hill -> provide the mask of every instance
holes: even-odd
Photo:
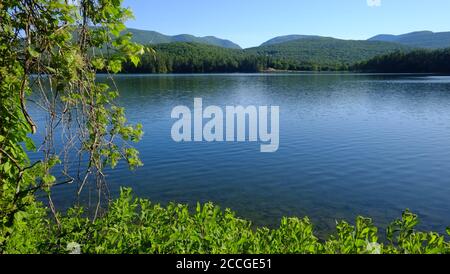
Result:
[[[347,70],[354,64],[371,59],[376,56],[399,51],[407,52],[412,50],[412,48],[393,43],[370,41],[356,41],[317,37],[312,37],[276,44],[242,50],[225,48],[201,43],[184,42],[162,43],[151,46],[157,52],[154,56],[149,54],[145,55],[139,67],[135,68],[129,64],[124,70],[131,73],[135,72],[146,73],[189,73],[238,72],[256,72],[268,70],[316,71],[321,70]]]
[[[446,48],[450,47],[450,32],[437,32],[437,33],[429,31],[421,31],[398,35],[390,35],[386,34],[378,35],[367,40],[372,41],[379,41],[400,43],[401,44],[414,47],[434,49],[442,48]]]
[[[189,42],[203,44],[212,45],[221,47],[226,48],[237,49],[241,49],[241,47],[231,41],[223,39],[218,38],[213,36],[199,37],[187,34],[183,34],[172,36],[162,34],[158,32],[128,28],[125,32],[128,32],[132,34],[132,41],[142,44],[159,44],[179,42]]]
[[[267,41],[260,45],[261,46],[268,46],[283,43],[292,41],[296,40],[305,39],[315,38],[319,38],[319,36],[309,35],[287,35],[285,36],[279,36],[271,39]]]
[[[300,64],[313,64],[314,66],[331,68],[341,69],[346,66],[372,58],[376,56],[397,51],[408,51],[412,48],[402,45],[388,42],[372,41],[345,40],[322,37],[313,37],[311,38],[303,38],[291,41],[246,49],[245,52],[262,56],[267,56],[279,59],[295,61]]]

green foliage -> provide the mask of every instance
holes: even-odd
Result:
[[[385,42],[369,41],[344,40],[322,37],[306,37],[304,38],[280,43],[265,45],[255,48],[245,49],[246,52],[270,57],[278,59],[295,61],[299,65],[310,67],[310,70],[342,70],[355,63],[363,61],[379,55],[401,50],[407,51],[411,48],[398,44]]]
[[[348,254],[378,254],[382,252],[382,245],[378,243],[378,234],[377,236],[378,229],[373,224],[370,218],[359,217],[355,220],[357,225],[353,226],[344,221],[338,222],[336,226],[337,234],[331,236],[330,240],[325,243],[325,249],[327,253]]]
[[[193,43],[171,43],[157,45],[152,48],[156,51],[142,57],[141,65],[135,66],[130,62],[125,65],[123,71],[130,73],[225,73],[244,72],[248,73],[265,71],[269,69],[298,71],[303,70],[339,70],[348,68],[344,65],[325,66],[307,61],[301,62],[294,59],[283,56],[272,56],[268,54],[244,50],[229,49],[208,45]]]
[[[284,35],[286,36],[281,36],[275,37],[261,44],[260,47],[264,46],[268,46],[272,45],[279,44],[292,41],[303,39],[309,39],[320,38],[320,36],[308,35]]]
[[[132,16],[130,10],[122,7],[120,0],[108,0],[96,1],[90,0],[74,1],[69,4],[63,0],[12,1],[0,3],[0,162],[0,245],[14,242],[11,227],[13,223],[20,227],[21,223],[34,221],[39,215],[33,216],[32,210],[35,206],[34,192],[41,190],[48,195],[49,203],[56,218],[56,214],[51,201],[51,190],[54,185],[58,185],[76,180],[66,173],[53,175],[53,168],[58,165],[60,170],[64,168],[64,163],[57,158],[72,148],[89,156],[88,167],[80,188],[89,180],[97,183],[97,187],[101,190],[103,180],[103,170],[106,164],[114,165],[121,159],[126,160],[132,168],[142,165],[137,152],[127,141],[137,142],[143,134],[142,127],[128,125],[123,109],[116,107],[113,100],[117,97],[117,91],[113,88],[95,81],[96,72],[100,69],[114,73],[120,71],[123,63],[129,60],[136,65],[144,51],[143,47],[131,41],[131,35],[121,34],[125,27],[123,22]],[[33,92],[39,99],[40,106],[48,111],[45,140],[42,145],[43,158],[32,164],[27,155],[28,150],[34,150],[35,146],[28,135],[36,133],[37,128],[26,108],[28,96]],[[58,125],[72,131],[80,145],[74,148],[70,143],[60,152],[53,145],[53,132]],[[56,181],[63,176],[70,177],[64,182]],[[77,122],[76,128],[73,122],[74,116]],[[18,252],[24,249],[17,247]],[[98,51],[99,47],[106,51]]]
[[[22,210],[14,215],[14,218],[11,226],[2,226],[0,232],[0,241],[3,246],[0,250],[0,253],[21,254],[26,254],[47,253],[47,244],[42,239],[45,234],[49,233],[52,224],[48,217],[46,209],[39,203],[33,203],[28,205]]]
[[[326,240],[322,240],[315,236],[313,226],[308,218],[283,218],[279,227],[275,229],[256,228],[248,221],[238,218],[229,208],[224,211],[211,203],[196,206],[194,210],[185,205],[171,203],[164,207],[144,199],[134,198],[130,189],[122,189],[120,197],[110,203],[108,212],[103,216],[93,221],[86,217],[82,208],[71,208],[65,216],[59,216],[60,225],[48,218],[43,207],[39,205],[30,206],[22,213],[15,216],[13,225],[9,228],[12,236],[7,240],[1,253],[70,253],[79,248],[81,253],[101,253],[136,254],[140,253],[213,254],[346,254],[419,254],[450,253],[450,243],[442,236],[433,232],[426,233],[414,230],[418,220],[417,216],[408,211],[404,212],[401,219],[395,220],[387,230],[388,243],[378,241],[378,231],[370,218],[357,217],[355,226],[343,221],[337,223],[335,232]]]
[[[271,66],[271,59],[265,57],[248,54],[241,50],[231,49],[208,45],[195,43],[186,43],[176,42],[178,43],[162,44],[153,46],[155,53],[150,53],[143,56],[141,64],[137,67],[129,62],[125,66],[123,71],[133,73],[139,72],[146,73],[221,73],[244,72],[258,72]]]
[[[352,69],[360,71],[377,72],[400,73],[450,73],[450,47],[449,49],[433,50],[416,50],[408,53],[402,52],[395,52],[390,54],[378,56],[366,61],[356,64]]]
[[[142,63],[136,67],[130,61],[124,68],[124,72],[137,73],[208,73],[259,72],[269,69],[299,71],[342,70],[348,70],[350,65],[367,60],[375,56],[400,50],[407,51],[411,48],[393,43],[371,41],[352,41],[318,37],[306,37],[296,40],[265,45],[259,47],[242,50],[236,49],[231,49],[196,43],[168,43],[152,46],[156,54],[147,54],[142,59]]]

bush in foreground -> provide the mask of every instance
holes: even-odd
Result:
[[[355,226],[343,221],[337,223],[336,232],[326,240],[320,240],[314,235],[313,226],[308,218],[283,218],[278,229],[253,228],[250,222],[236,217],[234,213],[228,209],[224,211],[210,203],[203,205],[198,204],[194,213],[190,212],[187,205],[170,204],[166,207],[153,204],[147,200],[133,197],[130,189],[122,189],[120,197],[111,203],[107,214],[93,221],[85,217],[82,208],[70,209],[65,216],[58,216],[59,224],[49,217],[45,208],[36,203],[23,212],[17,213],[12,226],[0,228],[0,253],[9,253],[150,253],[205,254],[225,253],[240,254],[284,254],[288,253],[315,254],[325,253],[330,254],[417,254],[450,253],[450,244],[443,236],[433,232],[419,232],[415,230],[418,220],[416,215],[408,211],[403,212],[401,219],[396,220],[386,229],[387,242],[383,243],[378,240],[378,231],[369,218],[357,217]]]

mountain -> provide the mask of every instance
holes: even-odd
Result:
[[[366,40],[347,40],[310,35],[292,35],[276,37],[264,43],[258,47],[242,49],[231,41],[220,39],[212,36],[204,37],[198,37],[190,35],[181,35],[169,36],[157,32],[132,29],[127,30],[133,34],[133,40],[142,44],[155,44],[156,56],[146,56],[138,68],[127,67],[126,71],[131,72],[185,73],[190,72],[252,72],[270,70],[290,70],[294,71],[311,70],[347,70],[353,68],[357,65],[376,57],[392,54],[391,56],[401,56],[419,48],[424,45],[410,42],[408,46],[408,39],[416,38],[432,35],[438,35],[441,42],[443,33],[437,34],[430,32],[419,32],[400,36],[388,35],[382,35]]]
[[[279,36],[271,39],[260,45],[262,46],[266,46],[288,42],[296,40],[303,39],[318,38],[321,36],[307,35],[288,35],[284,36]]]
[[[412,48],[410,47],[395,43],[375,41],[349,40],[344,40],[325,37],[304,37],[296,40],[273,44],[265,45],[259,47],[246,49],[245,52],[264,56],[269,56],[275,58],[287,60],[294,60],[299,63],[310,64],[314,64],[320,66],[332,66],[348,65],[370,59],[378,55],[390,53],[397,51],[408,51]]]
[[[427,48],[431,49],[446,48],[450,47],[450,32],[440,32],[422,31],[398,35],[391,35],[385,34],[377,35],[367,40],[372,41],[379,41],[400,43],[401,44],[414,47]]]
[[[187,34],[184,34],[172,36],[162,34],[158,32],[128,28],[125,32],[128,32],[132,34],[132,41],[142,44],[161,44],[177,42],[190,42],[217,46],[225,48],[237,49],[241,49],[241,47],[231,41],[223,39],[218,38],[213,36],[199,37]]]

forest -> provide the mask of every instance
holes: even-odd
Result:
[[[154,50],[142,56],[140,64],[136,66],[131,62],[123,63],[123,72],[128,73],[234,73],[238,72],[249,73],[269,71],[351,71],[374,72],[446,73],[450,72],[450,49],[415,49],[394,43],[361,41],[348,41],[329,38],[306,38],[298,40],[243,50],[226,48],[205,44],[189,42],[180,42],[146,45]]]
[[[284,71],[352,71],[387,72],[419,72],[423,73],[444,72],[449,72],[449,49],[428,50],[424,49],[415,49],[399,46],[394,46],[381,42],[381,47],[376,46],[366,47],[362,44],[347,43],[337,46],[309,41],[296,41],[244,50],[226,48],[204,44],[188,42],[178,42],[153,45],[146,45],[153,50],[143,55],[140,63],[136,66],[130,61],[124,63],[122,72],[127,73],[233,73],[240,72],[247,73],[262,72],[270,70]],[[318,46],[314,51],[307,48]],[[339,44],[343,42],[332,41]]]
[[[402,51],[406,52],[412,49],[412,48],[395,43],[374,41],[352,40],[346,40],[324,37],[308,37],[299,39],[247,49],[246,52],[264,56],[270,56],[273,58],[278,58],[295,61],[301,64],[313,64],[313,70],[322,70],[323,67],[333,70],[346,70],[351,65],[355,63],[367,60],[376,56],[391,53],[397,51]]]
[[[140,65],[136,66],[130,62],[124,64],[123,72],[132,73],[223,73],[246,72],[248,73],[264,71],[268,69],[300,71],[303,70],[335,70],[337,67],[322,66],[309,62],[299,62],[293,59],[279,57],[275,57],[234,49],[230,49],[209,45],[187,42],[177,42],[154,45],[150,45],[154,52],[142,56]]]
[[[422,49],[406,53],[399,51],[385,55],[378,56],[366,61],[357,64],[352,67],[352,70],[358,71],[369,72],[401,73],[450,73],[450,48],[445,49],[431,50]]]

